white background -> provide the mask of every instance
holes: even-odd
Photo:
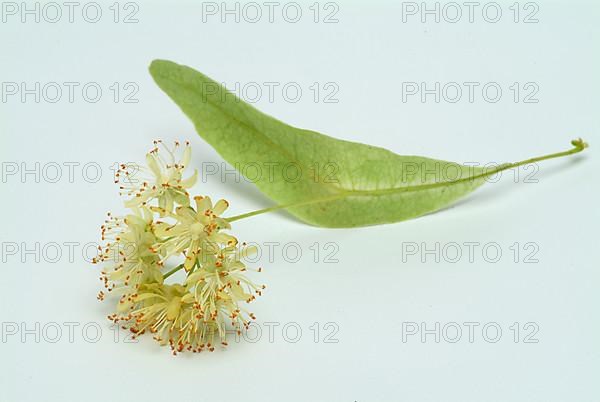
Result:
[[[110,2],[102,3],[102,19],[97,23],[85,22],[78,7],[70,24],[67,13],[56,23],[9,15],[0,25],[0,75],[2,83],[80,83],[72,103],[66,93],[55,103],[11,94],[0,105],[3,216],[0,237],[3,247],[16,243],[19,248],[14,256],[3,248],[1,282],[0,401],[148,400],[207,401],[225,400],[278,401],[596,401],[600,396],[597,374],[600,367],[598,310],[599,248],[598,136],[600,7],[597,2],[537,2],[536,24],[521,21],[533,8],[523,9],[516,24],[510,2],[500,4],[503,14],[496,24],[485,21],[480,3],[470,24],[465,5],[461,21],[450,23],[450,8],[437,24],[434,16],[404,15],[402,2],[338,2],[337,23],[323,23],[325,1],[317,24],[309,3],[302,3],[303,18],[297,24],[286,22],[278,7],[270,24],[264,5],[262,20],[256,23],[202,14],[202,2],[138,3],[137,23],[123,23],[125,1],[116,24]],[[304,94],[295,104],[276,91],[272,102],[265,92],[255,106],[287,122],[342,138],[382,146],[401,154],[416,154],[460,162],[506,162],[570,148],[569,140],[582,136],[592,145],[583,155],[540,164],[533,184],[507,173],[449,209],[413,221],[351,230],[318,229],[301,223],[282,212],[238,222],[233,229],[241,240],[281,243],[256,280],[268,284],[268,292],[253,305],[263,336],[256,342],[231,340],[228,350],[174,357],[147,337],[132,345],[105,320],[115,301],[97,302],[99,268],[82,259],[83,244],[99,241],[99,227],[107,211],[124,212],[109,170],[115,162],[142,161],[154,138],[191,140],[194,166],[223,161],[195,132],[190,122],[151,80],[146,68],[154,57],[188,64],[235,89],[235,83],[298,83]],[[504,91],[498,103],[487,102],[477,89],[472,103],[465,94],[457,103],[413,96],[403,102],[402,89],[405,82],[428,83],[496,82]],[[198,183],[196,193],[229,199],[232,215],[272,205],[252,184],[212,176]],[[308,88],[316,82],[337,84],[336,103],[327,103]],[[537,84],[536,103],[523,103],[526,90],[514,101],[513,82]],[[122,88],[116,103],[110,85],[137,85],[136,103],[124,103]],[[295,264],[282,256],[282,245],[297,241],[304,254]],[[80,88],[92,81],[104,90],[97,104],[83,98]],[[408,336],[406,329],[413,322],[433,330],[439,322],[439,343],[433,334]],[[298,343],[287,342],[281,328],[290,323],[303,329]],[[62,166],[62,178],[55,184],[43,178],[54,162]],[[497,244],[503,255],[493,264],[482,250],[485,244]],[[325,263],[327,242],[337,244],[336,263]],[[102,166],[99,181],[91,183],[95,170],[81,171],[85,163]],[[61,259],[41,252],[55,242],[61,245]],[[482,329],[487,322],[503,331],[497,343],[493,327],[485,339]],[[439,243],[440,261],[421,252]],[[458,244],[463,257],[454,264],[449,244]],[[23,166],[33,170],[38,162],[40,177],[20,175]],[[479,242],[471,263],[464,242]],[[452,323],[462,327],[462,337],[453,344]],[[420,248],[415,256],[402,252],[413,242]],[[72,184],[65,163],[77,163]],[[78,242],[71,260],[64,242]],[[477,322],[472,343],[465,322]],[[24,251],[39,244],[39,260]],[[270,342],[267,324],[279,323]],[[311,246],[316,242],[321,250],[317,264]],[[532,249],[537,263],[523,262]],[[21,171],[6,177],[15,162]],[[75,326],[71,343],[67,324]],[[515,264],[514,243],[521,251]],[[515,342],[514,322],[521,328]],[[315,343],[314,322],[320,327]]]

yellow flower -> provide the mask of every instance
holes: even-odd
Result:
[[[238,333],[243,328],[248,328],[249,319],[255,319],[255,315],[239,305],[252,302],[256,295],[261,295],[265,285],[259,286],[250,281],[244,274],[248,269],[241,259],[257,252],[255,247],[243,247],[239,249],[232,246],[221,249],[216,255],[211,256],[189,275],[185,283],[187,288],[193,295],[198,306],[201,317],[204,323],[215,323],[215,327],[219,332],[222,342],[226,341],[225,323],[229,321]]]
[[[180,162],[175,162],[175,150],[171,151],[157,142],[157,147],[147,155],[148,168],[154,177],[154,184],[143,183],[140,187],[130,186],[127,195],[134,196],[125,203],[133,211],[123,218],[110,215],[102,227],[102,239],[107,241],[94,263],[105,263],[101,278],[108,291],[117,290],[121,295],[116,312],[108,318],[129,328],[136,338],[147,331],[155,334],[154,338],[162,344],[170,344],[174,354],[186,350],[196,352],[215,349],[215,342],[227,345],[228,329],[241,333],[255,317],[241,305],[254,301],[256,294],[260,295],[265,286],[256,286],[244,274],[248,269],[241,260],[254,252],[255,248],[247,247],[237,248],[237,239],[221,230],[230,229],[230,223],[220,215],[230,206],[226,200],[219,200],[214,205],[209,197],[194,197],[194,206],[190,205],[189,194],[185,191],[195,182],[197,173],[188,179],[182,180],[183,171],[190,159],[190,149],[187,143]],[[164,283],[170,275],[185,267],[187,275],[183,284]],[[184,262],[164,274],[162,270],[168,262],[184,255]],[[130,183],[133,177],[124,166],[119,176],[125,175]],[[167,150],[168,160],[159,155],[158,144]],[[99,291],[97,300],[105,300],[105,292]],[[157,199],[156,205],[149,203]]]
[[[173,149],[169,149],[160,141],[155,141],[155,147],[146,156],[147,167],[137,166],[133,167],[123,164],[117,174],[117,182],[121,184],[122,195],[132,197],[124,203],[128,207],[133,207],[145,205],[155,199],[162,210],[172,211],[175,204],[186,206],[189,205],[189,193],[185,190],[191,188],[197,181],[197,170],[189,177],[183,180],[183,173],[191,158],[191,148],[187,142],[180,158],[177,157],[181,145],[176,141]],[[149,178],[144,179],[147,175]]]
[[[162,282],[162,274],[160,270],[160,257],[152,250],[157,241],[152,229],[153,216],[151,211],[147,208],[142,207],[133,209],[132,213],[123,218],[119,217],[114,217],[110,214],[102,228],[102,240],[108,240],[97,258],[92,261],[96,263],[104,263],[105,267],[102,272],[102,279],[107,289],[112,290],[116,287],[131,287],[135,290],[141,283]]]
[[[202,263],[204,259],[216,253],[221,245],[237,245],[237,238],[221,232],[222,229],[230,229],[229,222],[218,216],[226,210],[229,204],[226,200],[220,200],[213,206],[211,199],[207,197],[194,196],[196,208],[181,206],[176,208],[174,213],[157,208],[152,208],[164,216],[173,219],[175,223],[157,222],[155,230],[156,235],[161,239],[160,250],[166,259],[175,254],[185,252],[185,259],[184,266],[187,271],[191,271],[194,266]]]
[[[251,248],[238,250],[234,247],[228,247],[223,249],[207,263],[188,276],[184,286],[178,284],[170,285],[157,283],[141,285],[136,293],[122,296],[118,308],[119,314],[114,314],[108,317],[116,323],[120,322],[138,337],[147,330],[155,334],[154,338],[163,345],[170,344],[174,354],[186,350],[198,353],[206,348],[214,352],[216,337],[223,346],[227,345],[227,325],[230,323],[233,330],[239,334],[243,328],[247,328],[251,319],[255,319],[254,314],[241,307],[240,303],[249,303],[255,299],[255,294],[261,294],[264,286],[257,286],[247,279],[242,273],[248,269],[239,259],[253,252]]]
[[[143,334],[147,330],[155,334],[154,338],[162,344],[170,343],[175,350],[175,341],[179,336],[179,328],[184,327],[184,319],[192,318],[189,313],[193,308],[193,297],[181,284],[170,285],[155,283],[141,285],[138,292],[122,296],[119,302],[117,313],[107,317],[116,323],[122,322],[124,326],[128,326],[131,332],[136,336]]]

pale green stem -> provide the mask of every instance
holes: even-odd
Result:
[[[396,192],[407,192],[427,190],[473,180],[490,176],[503,171],[525,165],[551,159],[558,158],[578,153],[584,150],[588,145],[580,139],[571,141],[574,148],[565,151],[532,158],[517,162],[504,164],[483,173],[459,179],[452,181],[448,181],[389,189],[369,191],[359,191],[343,192],[327,197],[292,203],[279,205],[242,214],[225,219],[231,222],[262,214],[278,210],[335,200],[353,195],[359,195],[363,193],[370,195],[381,194]]]
[[[185,264],[181,264],[179,265],[163,275],[163,279],[165,279],[172,275],[178,271],[185,266],[183,265]]]
[[[163,275],[163,280],[167,278],[177,272],[183,268],[184,268],[184,264],[180,264],[168,272]],[[187,273],[188,276],[191,275],[198,266],[199,264],[197,260],[191,270]]]

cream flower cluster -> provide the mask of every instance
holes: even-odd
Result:
[[[178,142],[173,148],[168,148],[160,141],[155,141],[155,147],[146,156],[147,168],[133,170],[130,166],[122,165],[117,177],[122,193],[128,198],[124,204],[132,211],[124,217],[115,217],[110,214],[102,227],[102,239],[105,243],[94,262],[103,265],[101,279],[107,292],[120,294],[117,311],[108,318],[131,330],[135,337],[149,331],[162,345],[169,344],[173,352],[213,350],[217,344],[227,345],[227,333],[232,330],[239,333],[256,317],[243,306],[262,294],[264,287],[254,284],[244,275],[249,268],[241,261],[257,251],[254,247],[239,245],[237,239],[222,231],[230,229],[228,221],[220,216],[230,206],[226,200],[220,200],[215,203],[208,197],[195,196],[192,201],[187,191],[196,183],[197,172],[184,179],[184,171],[192,157],[189,143],[182,148]],[[180,270],[187,274],[183,283],[169,283],[171,275]],[[102,290],[97,297],[103,301],[106,295]],[[138,177],[148,172],[150,177],[144,180]]]

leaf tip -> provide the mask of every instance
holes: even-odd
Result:
[[[152,60],[148,68],[151,75],[154,76],[163,68],[169,65],[173,65],[176,64],[172,62],[164,59],[155,59],[153,60]]]

